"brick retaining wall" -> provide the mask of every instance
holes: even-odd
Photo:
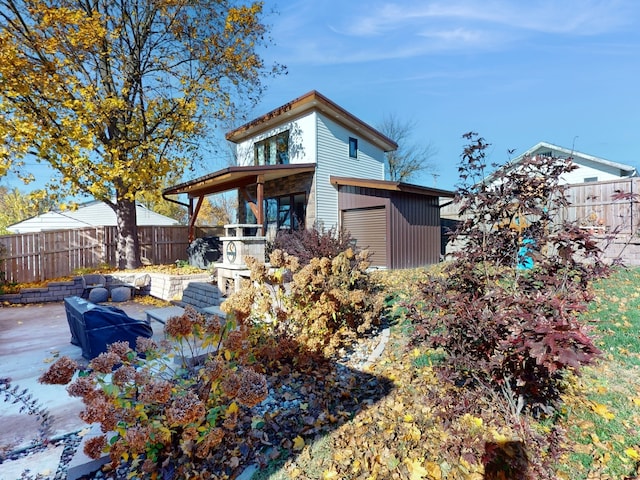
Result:
[[[70,281],[54,282],[48,283],[47,287],[37,288],[27,288],[21,289],[20,293],[0,295],[0,303],[17,304],[24,304],[41,303],[62,301],[66,297],[77,295],[81,296],[83,292],[82,279],[79,275]],[[209,282],[211,278],[209,273],[182,275],[171,275],[150,273],[151,285],[142,290],[141,294],[148,294],[167,301],[180,299],[183,291],[190,282]],[[107,288],[119,282],[109,275],[105,275]]]

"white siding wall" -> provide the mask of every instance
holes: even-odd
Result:
[[[561,176],[560,181],[561,184],[575,184],[584,183],[586,178],[597,178],[593,181],[603,181],[616,180],[623,178],[620,169],[601,163],[597,163],[581,157],[575,156],[572,162],[579,167],[578,168]],[[497,184],[497,182],[493,180],[492,184]]]
[[[366,141],[360,136],[346,129],[322,114],[316,113],[317,137],[317,149],[318,153],[315,184],[316,192],[316,220],[323,223],[324,227],[328,228],[338,225],[338,193],[336,188],[330,184],[330,175],[339,176],[384,180],[384,152]],[[349,137],[358,138],[358,154],[356,159],[349,157]]]
[[[289,161],[291,164],[300,163],[314,163],[316,160],[316,146],[315,113],[312,112],[277,127],[264,132],[257,136],[248,139],[236,145],[237,165],[244,166],[249,166],[254,164],[254,143],[289,129]]]
[[[622,173],[620,169],[612,165],[595,161],[589,158],[585,158],[578,153],[573,153],[573,163],[579,167],[573,171],[566,174],[561,177],[561,183],[566,183],[570,184],[577,183],[583,183],[586,178],[597,178],[597,181],[615,180],[621,178]],[[565,152],[542,146],[533,151],[533,155],[540,154],[550,154],[563,159],[568,156]]]
[[[562,176],[562,182],[571,184],[576,183],[583,183],[586,178],[590,178],[597,177],[597,181],[615,180],[620,178],[620,172],[617,168],[613,170],[604,165],[601,165],[596,168],[586,163],[583,163],[580,158],[575,158],[574,162],[579,168]]]
[[[313,111],[237,144],[236,149],[238,165],[249,166],[254,164],[254,143],[288,129],[290,133],[289,150],[289,160],[291,164],[300,163],[317,163],[316,172],[309,201],[315,201],[315,218],[308,218],[307,226],[316,221],[320,222],[327,228],[338,225],[338,192],[330,183],[329,176],[353,177],[384,180],[384,152],[354,132],[348,130],[317,111]],[[356,159],[349,157],[349,137],[358,138],[358,154]]]

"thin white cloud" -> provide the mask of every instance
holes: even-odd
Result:
[[[593,35],[619,28],[638,15],[634,0],[458,0],[423,1],[407,0],[379,3],[374,0],[342,2],[327,1],[323,2],[301,1],[287,4],[274,25],[274,37],[280,48],[281,62],[318,65],[339,64],[412,58],[431,54],[465,52],[474,53],[509,48],[518,42],[535,40],[537,35]]]
[[[463,24],[471,21],[478,29],[484,25],[493,28],[497,26],[513,29],[524,29],[537,32],[587,35],[609,31],[626,23],[633,8],[631,1],[601,0],[531,0],[527,1],[501,0],[488,1],[468,0],[458,1],[453,0],[446,2],[407,2],[387,3],[375,8],[368,9],[369,14],[362,15],[339,27],[335,27],[336,31],[347,35],[360,36],[377,36],[393,31],[415,27],[426,22],[442,21]]]
[[[478,30],[473,30],[461,27],[447,30],[432,30],[426,29],[423,31],[415,33],[418,35],[425,38],[442,42],[461,44],[459,43],[473,44],[484,43],[488,41],[491,36],[485,32]]]

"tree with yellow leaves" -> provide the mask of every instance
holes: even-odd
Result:
[[[48,197],[46,192],[41,190],[36,190],[27,194],[22,192],[17,188],[10,189],[4,186],[0,186],[0,235],[4,235],[12,233],[6,228],[11,225],[51,210],[55,205]]]
[[[118,267],[134,268],[140,265],[134,200],[140,192],[158,190],[168,175],[180,176],[184,170],[199,158],[199,146],[217,122],[233,112],[235,103],[254,103],[262,92],[264,75],[278,73],[281,67],[268,68],[257,50],[268,43],[261,2],[223,0],[0,0],[0,177],[13,169],[27,182],[33,178],[23,167],[26,157],[49,164],[57,175],[47,187],[50,195],[89,195],[110,205],[118,217]]]

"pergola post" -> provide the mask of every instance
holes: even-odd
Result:
[[[190,204],[189,209],[189,215],[188,234],[189,244],[195,240],[195,223],[201,207],[204,201],[205,196],[201,196],[197,198],[197,202],[194,211],[193,206],[193,199],[188,200]]]
[[[259,226],[260,236],[264,235],[264,175],[260,175],[256,177],[257,183],[257,213],[256,215],[257,219],[257,223]]]

